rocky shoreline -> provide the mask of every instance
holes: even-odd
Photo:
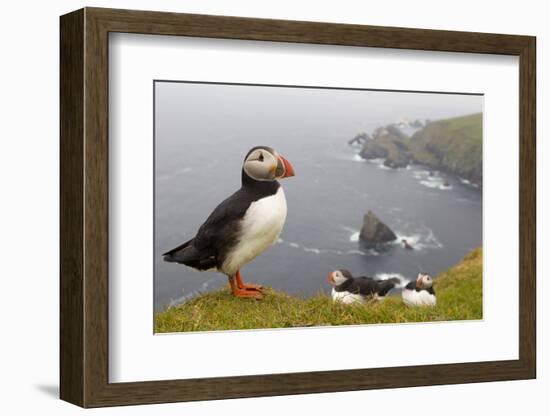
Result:
[[[360,133],[347,142],[351,145],[361,145],[358,155],[367,160],[383,159],[384,166],[395,169],[408,167],[411,163],[425,166],[431,170],[458,176],[462,181],[466,181],[476,187],[480,188],[482,184],[482,114],[477,114],[432,122],[428,120],[424,122],[418,120],[406,123],[402,122],[390,124],[376,129],[370,135],[364,132]]]

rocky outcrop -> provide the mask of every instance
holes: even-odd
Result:
[[[410,152],[405,142],[408,137],[395,125],[391,124],[384,127],[377,128],[373,133],[372,139],[367,140],[363,143],[363,147],[359,153],[361,157],[368,160],[373,159],[384,159],[384,165],[391,168],[403,168],[408,166],[411,158]]]
[[[396,234],[385,224],[371,211],[369,210],[367,214],[364,216],[363,225],[360,232],[359,239],[362,246],[366,248],[379,250],[380,251],[386,249],[388,244],[396,240],[397,238]]]
[[[354,137],[348,141],[348,144],[351,145],[363,145],[366,141],[371,139],[371,137],[367,134],[364,132],[360,132],[362,133],[359,133]]]
[[[371,137],[364,140],[359,155],[365,159],[384,159],[384,166],[392,168],[405,168],[411,163],[421,164],[431,168],[455,175],[480,187],[482,182],[482,113],[432,122],[426,121],[421,129],[413,133],[411,137],[407,136],[399,123],[391,124],[374,130]],[[422,121],[415,121],[404,127],[416,128],[422,126]]]

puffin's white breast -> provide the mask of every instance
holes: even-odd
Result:
[[[376,300],[380,302],[384,301],[385,296],[379,296],[377,293],[372,296],[366,296],[359,294],[346,291],[342,291],[338,292],[333,287],[331,294],[333,302],[339,302],[345,304],[349,304],[358,303],[362,304],[366,303],[368,299]]]
[[[257,200],[251,204],[242,220],[239,241],[227,256],[221,268],[224,273],[231,275],[275,243],[280,235],[286,219],[287,211],[286,199],[282,187],[280,187],[274,195]]]
[[[359,294],[351,293],[347,291],[341,291],[339,292],[333,289],[332,290],[332,300],[335,302],[339,302],[345,304],[361,303],[365,303],[365,297]]]
[[[417,291],[416,290],[404,289],[402,292],[402,298],[405,304],[412,306],[436,306],[436,296],[432,294],[425,290]]]

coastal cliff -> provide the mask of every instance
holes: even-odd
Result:
[[[429,122],[410,136],[403,133],[395,123],[375,130],[369,140],[364,140],[359,155],[365,159],[384,159],[384,165],[393,168],[404,168],[410,163],[421,164],[435,170],[439,170],[456,175],[480,187],[482,183],[482,113]]]

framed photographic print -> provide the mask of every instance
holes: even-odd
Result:
[[[84,407],[91,407],[522,379],[536,377],[535,288],[535,37],[444,31],[89,8],[61,16],[61,352],[61,398]]]

